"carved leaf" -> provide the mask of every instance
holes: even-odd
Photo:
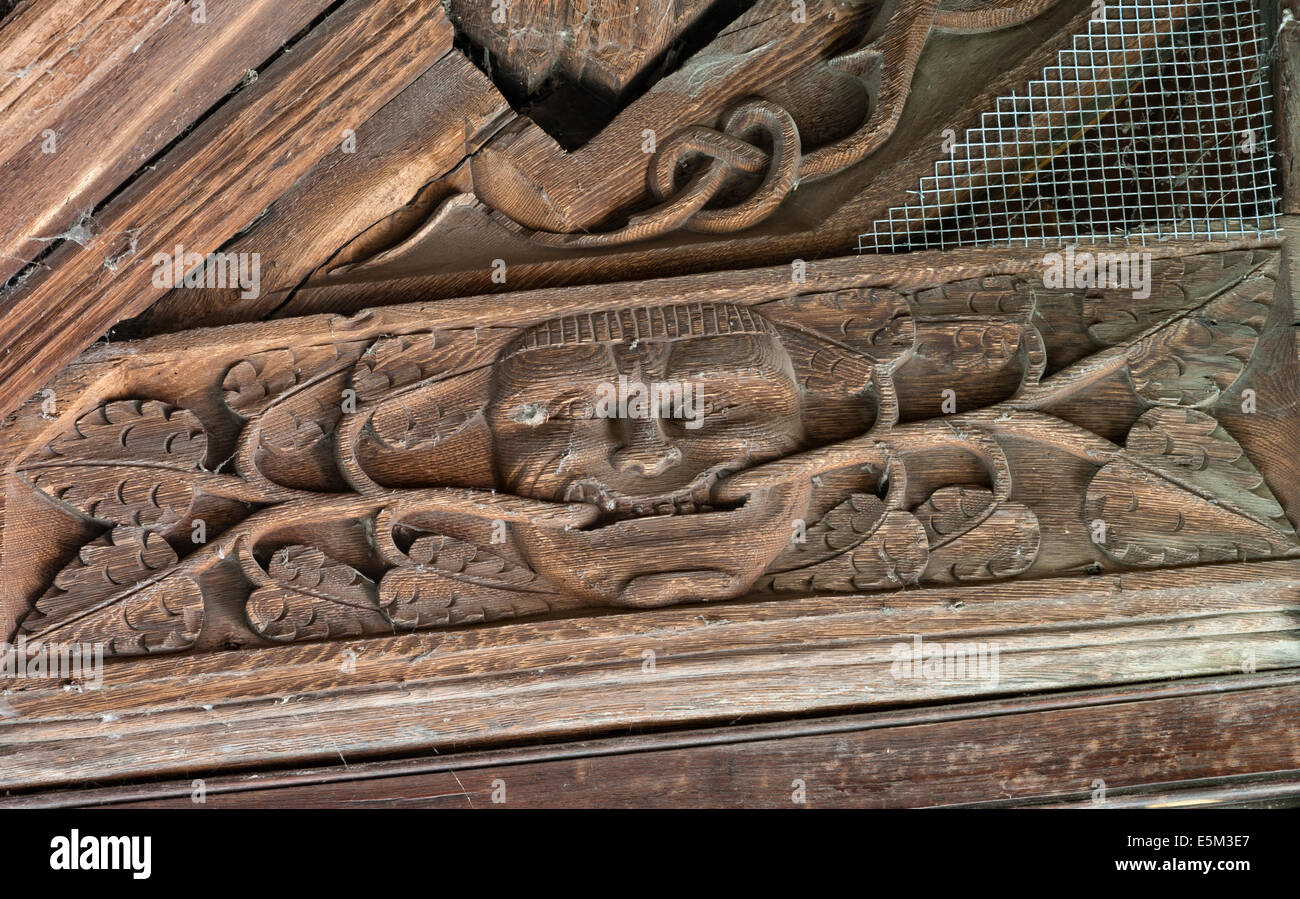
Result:
[[[256,632],[270,639],[282,642],[393,633],[393,626],[379,609],[375,583],[352,567],[328,556],[317,548],[292,544],[275,551],[265,572],[246,549],[241,549],[241,559],[246,573],[262,586],[250,594],[246,607],[247,620]]]
[[[929,538],[929,562],[922,580],[931,583],[948,583],[1009,577],[1022,573],[1032,565],[1038,554],[1041,536],[1037,518],[1030,509],[1019,503],[1003,502],[994,509],[994,494],[982,487],[952,486],[936,491],[914,511]]]
[[[231,366],[227,371],[222,384],[224,401],[234,411],[247,418],[258,415],[296,388],[304,387],[351,364],[360,356],[363,346],[359,341],[345,344],[316,345],[294,349],[285,348],[269,350],[253,354]]]
[[[390,392],[436,376],[446,375],[487,364],[507,341],[518,333],[515,329],[497,328],[482,328],[408,334],[376,340],[359,359],[353,373],[352,386],[357,392],[358,405],[376,402]]]
[[[1135,297],[1131,288],[1095,288],[1087,290],[1082,303],[1082,322],[1088,335],[1101,346],[1114,346],[1128,341],[1171,317],[1200,305],[1248,275],[1258,261],[1252,251],[1217,253],[1152,261],[1151,293],[1148,297]]]
[[[336,471],[330,439],[342,414],[342,393],[350,375],[351,366],[362,352],[363,342],[311,346],[299,349],[276,349],[254,354],[230,367],[223,381],[224,399],[233,410],[255,422],[257,429],[257,467],[271,480],[302,489],[334,490],[344,483]]]
[[[1038,301],[1035,295],[1035,286],[1019,276],[991,275],[978,278],[965,279],[935,286],[918,291],[912,296],[916,309],[927,317],[966,316],[1022,317],[1031,312]]]
[[[1139,342],[1137,358],[1131,357],[1129,367],[1134,386],[1140,396],[1154,403],[1203,407],[1211,404],[1238,379],[1249,361],[1264,329],[1276,284],[1267,277],[1251,278],[1192,313]]]
[[[1000,320],[972,320],[938,321],[927,320],[918,324],[917,355],[929,360],[939,372],[963,374],[995,371],[1006,367],[1018,358],[1026,325],[1018,322]]]
[[[914,516],[907,512],[886,511],[878,498],[869,494],[853,494],[807,530],[804,543],[792,543],[781,552],[767,570],[766,585],[775,591],[846,591],[895,587],[915,583],[926,566],[927,542],[924,529]]]
[[[474,544],[442,535],[425,534],[414,540],[407,554],[416,565],[427,565],[447,573],[469,578],[474,578],[500,585],[524,585],[534,581],[537,577],[531,569]]]
[[[994,502],[994,495],[989,489],[979,487],[954,486],[939,489],[932,493],[927,500],[915,509],[914,513],[925,529],[931,545],[940,541],[957,537],[974,527],[982,515]]]
[[[839,555],[846,549],[856,546],[869,536],[880,523],[886,511],[883,503],[876,495],[855,493],[846,500],[836,505],[819,521],[806,529],[804,543],[793,542],[781,552],[769,567],[769,571],[785,571],[821,562]]]
[[[1285,536],[1294,534],[1293,527],[1262,476],[1241,447],[1212,416],[1192,409],[1157,407],[1143,414],[1130,430],[1126,442],[1127,455],[1161,470],[1173,479],[1209,497],[1217,497],[1225,504],[1238,509],[1261,523],[1269,524]]]
[[[381,446],[394,450],[408,450],[428,445],[436,445],[483,422],[481,412],[487,401],[491,370],[485,368],[429,384],[378,403],[367,427],[368,436]]]
[[[1240,446],[1209,415],[1186,409],[1151,409],[1130,430],[1125,457],[1107,463],[1089,482],[1084,515],[1095,540],[1110,556],[1125,564],[1147,566],[1241,560],[1293,553],[1297,548],[1295,531]]]
[[[788,329],[784,343],[807,388],[813,390],[860,389],[869,379],[873,364],[890,364],[912,348],[916,335],[915,323],[905,296],[890,290],[848,290],[838,292],[795,297],[763,305],[760,310],[764,316]]]
[[[208,438],[197,418],[190,411],[153,400],[128,400],[108,403],[80,417],[71,431],[50,442],[42,456],[23,462],[20,471],[43,493],[70,505],[89,517],[111,524],[162,529],[185,517],[191,508]]]
[[[195,580],[176,567],[178,556],[160,535],[139,529],[118,528],[82,547],[77,557],[57,574],[50,588],[21,622],[20,632],[30,639],[45,638],[60,642],[104,643],[106,655],[129,655],[187,649],[197,638],[204,619],[203,597]]]
[[[531,569],[480,546],[443,535],[425,534],[412,543],[408,556],[414,564],[393,569],[382,578],[379,589],[380,605],[398,626],[412,628],[494,620],[544,612],[550,608],[550,592],[537,589],[537,576]]]

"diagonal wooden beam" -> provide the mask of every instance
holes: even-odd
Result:
[[[6,213],[0,221],[0,284],[10,278],[65,233],[79,240],[81,231],[73,231],[81,219],[204,113],[328,8],[332,0],[250,0],[193,7],[178,0],[114,0],[94,5],[75,0],[37,0],[22,7],[0,27],[0,190]]]
[[[453,31],[440,6],[423,0],[350,0],[271,66],[258,81],[232,99],[174,147],[154,170],[147,171],[111,200],[91,224],[83,245],[66,240],[24,281],[0,299],[0,411],[8,412],[118,320],[140,312],[166,291],[153,285],[154,255],[172,253],[178,244],[187,253],[205,255],[218,250],[329,152],[340,152],[345,131],[357,127],[452,48]]]

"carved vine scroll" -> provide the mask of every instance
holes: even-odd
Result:
[[[748,305],[706,300],[661,304],[632,292],[625,304],[538,318],[520,325],[399,330],[372,336],[322,333],[302,345],[255,345],[203,381],[210,359],[200,347],[144,371],[64,417],[11,465],[10,482],[45,510],[44,528],[81,537],[66,556],[50,541],[37,568],[49,572],[18,625],[27,639],[91,640],[121,655],[210,647],[212,632],[271,642],[366,636],[603,606],[637,608],[783,594],[898,590],[918,586],[1296,555],[1300,550],[1293,524],[1237,436],[1262,345],[1288,312],[1275,304],[1278,253],[1264,250],[1153,261],[1149,297],[1112,289],[1053,289],[1026,275],[985,276],[916,288],[875,287],[776,297]]]

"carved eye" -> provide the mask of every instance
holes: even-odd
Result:
[[[550,413],[545,405],[533,403],[524,403],[517,408],[512,416],[515,422],[532,427],[537,427],[547,422],[550,418]]]

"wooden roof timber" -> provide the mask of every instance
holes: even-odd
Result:
[[[0,221],[0,283],[14,276],[62,236],[84,243],[90,211],[209,109],[213,107],[329,6],[329,0],[257,0],[236,4],[214,4],[200,13],[179,0],[114,0],[95,5],[69,0],[41,0],[24,5],[0,26],[0,189],[6,214]]]
[[[440,6],[417,0],[347,0],[242,90],[176,143],[156,165],[145,169],[105,203],[71,240],[63,240],[0,297],[0,410],[10,411],[120,319],[139,313],[162,294],[151,284],[154,253],[171,253],[177,245],[202,256],[219,249],[328,154],[340,151],[346,130],[354,130],[452,48],[453,31]],[[159,50],[139,82],[122,84],[134,61],[92,70],[85,116],[75,119],[76,134],[92,133],[118,150],[108,165],[114,178],[125,178],[127,161],[140,152],[128,132],[146,132],[177,103],[149,104],[150,97],[195,63],[182,41],[165,41],[166,23],[129,32]],[[250,46],[279,44],[313,8],[307,2],[247,5],[241,18],[210,20],[201,60],[213,59],[213,77],[226,69],[214,60],[240,64],[249,49],[226,55],[220,48],[240,42],[265,24],[256,12],[266,6],[281,24],[269,42],[264,34]],[[68,191],[62,177],[75,178],[87,203],[110,190],[95,170],[106,163],[97,153],[79,154],[82,168],[50,178],[27,173],[30,182],[51,182],[44,207],[48,221],[58,220],[50,205]],[[41,97],[20,93],[10,101],[9,114],[29,120]],[[28,6],[6,25],[37,41],[41,29],[25,29]],[[128,7],[118,2],[95,18],[93,33],[112,27],[111,15]],[[53,96],[58,111],[72,116],[83,108],[79,99]],[[63,28],[47,17],[44,39],[58,45]],[[116,108],[126,124],[109,114]],[[109,103],[116,92],[120,106]]]

